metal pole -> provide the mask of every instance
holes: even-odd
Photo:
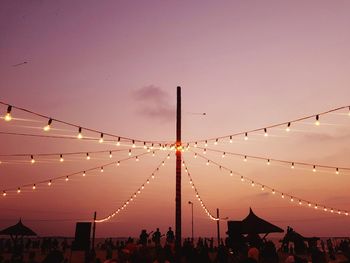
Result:
[[[95,210],[94,215],[93,228],[92,239],[92,243],[91,250],[94,251],[95,245],[95,236],[96,226],[96,222],[97,214]]]
[[[179,251],[181,247],[181,240],[182,236],[181,232],[181,160],[182,154],[181,143],[181,87],[177,86],[177,104],[176,127],[176,200],[175,227],[176,225],[175,234],[175,243],[177,251]]]
[[[217,232],[218,246],[220,245],[220,220],[217,220]],[[217,219],[219,219],[219,208],[217,208]]]
[[[193,202],[190,201],[188,202],[191,206],[192,222],[191,221],[192,227],[192,242],[194,242],[194,224],[193,209]]]

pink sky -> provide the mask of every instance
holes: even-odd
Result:
[[[57,2],[33,1],[0,1],[0,77],[1,100],[60,119],[123,136],[157,140],[174,140],[176,87],[181,84],[183,99],[183,141],[214,137],[265,126],[349,104],[350,92],[350,32],[350,3],[346,1],[263,1],[224,1],[219,4],[211,1],[172,2],[156,1],[139,2],[121,1],[63,1]],[[155,158],[146,157],[137,164],[131,161],[119,168],[106,168],[104,175],[73,179],[68,183],[63,182],[49,190],[47,188],[0,199],[1,217],[0,228],[13,223],[20,217],[40,235],[74,235],[75,221],[52,221],[47,219],[89,219],[95,210],[103,217],[112,211],[133,193],[161,160],[163,153]],[[349,217],[340,217],[296,206],[243,184],[225,175],[220,176],[218,170],[199,159],[194,160],[192,153],[184,153],[189,169],[207,207],[213,212],[219,207],[223,216],[236,220],[244,218],[251,206],[258,215],[282,227],[290,225],[305,235],[350,235]],[[316,128],[307,121],[295,126],[296,131],[287,135],[282,129],[274,129],[268,139],[254,134],[247,143],[238,138],[232,146],[222,143],[215,147],[229,151],[289,160],[312,162],[337,166],[349,166],[350,118],[345,115],[333,114],[322,119],[322,125]],[[337,176],[332,173],[313,173],[306,170],[295,170],[273,165],[269,167],[259,161],[245,164],[238,158],[221,160],[220,154],[207,154],[232,169],[288,193],[345,210],[349,209],[349,192],[350,174]],[[98,236],[115,236],[138,235],[141,228],[166,230],[169,225],[174,227],[175,163],[173,156],[159,176],[131,206],[111,222],[98,225]],[[2,187],[11,187],[80,170],[109,161],[108,155],[102,155],[87,165],[84,158],[62,164],[58,162],[17,165],[4,163],[0,167],[0,183]],[[116,148],[110,145],[98,145],[92,142],[23,138],[0,135],[0,154],[10,153],[88,151]],[[183,173],[183,236],[190,236],[190,208],[187,204],[188,200],[195,201],[195,235],[215,236],[216,226],[202,211]],[[41,130],[22,126],[42,127],[46,120],[39,122],[14,121],[10,123],[0,122],[0,131],[34,132],[41,134]],[[76,130],[51,132],[58,134],[75,134]],[[191,112],[207,112],[207,117],[188,114]],[[13,114],[28,119],[33,117],[14,111]],[[29,63],[19,66],[12,66],[25,61]],[[113,159],[126,157],[122,153]]]

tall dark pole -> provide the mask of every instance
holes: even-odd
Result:
[[[217,232],[218,246],[220,245],[220,220],[217,220]],[[219,219],[219,208],[217,208],[217,219]]]
[[[191,223],[192,227],[192,241],[194,244],[194,223],[193,219],[194,221],[193,214],[193,202],[189,201],[188,203],[191,205],[191,209],[192,219]]]
[[[181,229],[181,158],[182,160],[181,155],[182,151],[181,146],[181,87],[177,86],[177,105],[176,128],[176,200],[175,227],[176,225],[175,234],[175,240],[176,250],[179,251],[181,247],[181,236],[182,238]]]
[[[97,214],[95,210],[94,215],[93,227],[92,240],[92,244],[91,249],[93,253],[95,249],[95,236],[96,226],[96,222]]]

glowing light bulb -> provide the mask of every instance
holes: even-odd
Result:
[[[36,185],[34,184],[32,187],[33,191],[34,190],[36,189]]]
[[[207,147],[208,146],[207,139],[205,142],[205,147]]]
[[[109,158],[112,158],[112,151],[110,151],[109,154]]]
[[[292,202],[294,202],[294,200],[292,196],[290,200]]]
[[[135,148],[136,147],[135,142],[133,139],[132,144],[132,148]]]
[[[80,139],[82,139],[83,138],[82,133],[82,128],[80,127],[79,126],[77,138]]]
[[[194,147],[197,148],[198,144],[197,146],[197,142],[195,142]]]
[[[136,155],[135,161],[136,160],[137,163],[139,161],[139,159]]]
[[[284,198],[285,197],[283,193],[282,193],[281,197]]]
[[[60,162],[63,162],[64,160],[62,153],[60,156]]]
[[[99,140],[99,143],[103,143],[104,141],[103,137],[104,135],[102,132]]]
[[[272,190],[272,194],[275,194],[275,190],[273,188]]]
[[[146,142],[142,143],[144,144],[143,148],[146,149],[147,149],[147,147]]]
[[[128,155],[131,156],[132,154],[131,149],[129,149]]]
[[[295,168],[294,163],[294,161],[291,166],[291,169],[294,169]]]
[[[120,166],[120,161],[118,161],[117,164],[117,166]]]
[[[336,172],[335,172],[338,176],[339,174],[339,170],[340,169],[336,168]]]
[[[148,180],[145,182],[148,184],[151,182]]]
[[[162,166],[166,165],[165,164],[164,160],[162,163]]]
[[[118,140],[116,144],[118,146],[120,146],[120,139],[122,138],[118,137]]]
[[[299,201],[299,205],[302,205],[302,203],[300,199]]]
[[[264,185],[262,185],[261,188],[262,191],[264,191]]]
[[[287,132],[291,131],[290,130],[291,123],[290,122],[287,124],[286,131]]]
[[[48,182],[48,186],[51,186],[52,185],[52,181],[51,180]]]
[[[318,126],[320,125],[319,116],[320,115],[316,115],[316,118],[315,125]]]
[[[155,175],[153,173],[151,177],[153,180],[155,177]]]
[[[267,160],[267,165],[270,165],[270,159]]]
[[[12,120],[11,112],[12,108],[13,107],[9,105],[7,109],[7,112],[4,118],[4,120],[8,122]]]
[[[241,177],[241,181],[243,182],[244,181],[244,177],[242,175]]]
[[[218,139],[216,139],[214,143],[214,145],[217,145],[218,143]]]
[[[267,137],[268,135],[267,130],[268,129],[264,128],[264,136]]]
[[[100,172],[103,173],[104,171],[103,167],[101,167]]]
[[[314,207],[316,209],[318,209],[317,203]]]
[[[52,119],[51,118],[48,120],[48,124],[45,126],[44,126],[43,130],[45,131],[49,131],[51,128]]]
[[[203,154],[206,154],[207,150],[205,148],[203,151]]]
[[[327,212],[327,208],[325,207],[324,206],[324,211]]]
[[[308,206],[311,207],[311,203],[308,203]]]
[[[170,154],[168,154],[167,157],[167,159],[170,159]]]
[[[313,167],[312,171],[315,172],[316,172],[316,166],[314,164]]]
[[[33,155],[31,155],[31,163],[34,164],[35,162],[35,160]]]
[[[91,159],[91,156],[90,158],[89,153],[86,153],[86,159],[89,160]]]
[[[248,133],[245,133],[244,140],[247,141],[248,139]]]
[[[153,150],[152,155],[153,158],[155,156],[155,152]]]
[[[231,170],[230,172],[230,176],[233,176],[233,172]]]
[[[244,156],[244,162],[247,162],[247,156]]]
[[[6,191],[3,191],[3,196],[6,196],[7,195]]]
[[[206,165],[209,165],[210,163],[210,161],[208,159]]]
[[[66,182],[69,181],[69,177],[67,175],[65,179]]]
[[[86,176],[86,172],[84,170],[83,175],[84,178]]]
[[[21,189],[19,187],[17,190],[17,193],[21,193]]]
[[[224,152],[223,151],[222,158],[225,158],[226,153]]]

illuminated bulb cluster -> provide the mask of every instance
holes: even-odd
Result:
[[[63,180],[64,178],[65,182],[68,182],[72,176],[80,176],[82,175],[84,178],[86,175],[86,171],[80,171],[75,173],[64,176],[60,176],[49,179],[45,181],[36,182],[31,184],[30,183],[32,190],[36,190],[39,185],[47,184],[48,186],[52,185],[54,181]],[[117,164],[118,167],[120,164],[120,162],[129,160],[131,159],[130,157],[121,160],[105,164],[106,165],[92,168],[91,168],[87,171],[92,171],[100,169],[100,172],[103,173],[104,171],[104,166],[110,166],[110,165]],[[28,184],[26,184],[13,189],[3,190],[6,194],[11,193],[16,193],[18,194],[22,192],[21,189],[29,187],[28,186]],[[138,160],[140,156],[146,155],[148,153],[144,153],[137,156],[136,155],[137,160]],[[32,160],[33,164],[35,161],[33,156]],[[164,160],[160,165],[164,166]],[[151,178],[153,179],[154,177],[152,174]]]
[[[142,185],[121,205],[118,209],[114,211],[106,217],[94,221],[97,223],[102,223],[108,221],[114,217],[127,208],[127,206],[131,204],[137,196],[141,194],[145,187],[145,185],[149,184],[151,180],[155,179],[155,175],[158,171],[159,172],[161,166],[163,166],[165,159],[152,173]]]
[[[270,189],[272,194],[274,195],[277,193],[279,193],[282,199],[289,198],[290,202],[294,202],[295,198],[298,199],[298,203],[301,207],[301,205],[307,206],[312,208],[313,207],[316,211],[318,208],[322,207],[322,211],[333,213],[335,212],[340,215],[343,215],[348,216],[350,212],[343,210],[330,208],[323,205],[321,206],[317,203],[308,201],[298,197],[287,194],[284,193],[266,185],[255,181],[249,178],[242,175],[240,175],[240,177],[241,182],[245,182],[249,183],[252,187],[259,186],[263,192],[267,189]],[[217,163],[213,162],[210,162],[217,166],[220,170],[225,170],[229,172],[230,176],[232,176],[233,172],[229,169]],[[190,179],[190,183],[192,186],[192,188],[196,189],[193,184],[193,181],[188,172],[188,175]],[[198,155],[198,156],[202,158],[208,163],[209,159],[205,158],[204,156]],[[199,196],[197,189],[195,193]],[[236,175],[239,175],[237,172]]]
[[[224,151],[198,147],[199,149],[203,149],[203,154],[206,154],[208,150],[209,151],[217,153],[221,153],[222,158],[226,157],[228,155],[243,157],[243,162],[247,162],[249,158],[262,161],[265,160],[267,165],[269,165],[273,162],[274,163],[288,164],[292,170],[293,169],[294,169],[296,165],[300,165],[298,167],[302,168],[303,167],[310,167],[312,172],[317,172],[317,171],[316,167],[320,168],[324,168],[322,170],[326,171],[333,170],[335,174],[339,175],[341,171],[341,170],[350,171],[350,167],[345,167],[341,168],[332,166],[321,165],[317,165],[310,163],[304,163],[284,160],[276,159],[265,158],[260,156],[244,155],[244,154],[228,152]],[[194,152],[194,157],[197,158],[197,153]]]
[[[189,172],[188,171],[187,167],[185,165],[186,169],[185,170],[189,179],[189,181],[191,185],[192,189],[194,189],[194,191],[196,195],[196,197],[202,208],[207,215],[210,219],[216,221],[220,220],[220,219],[213,216],[209,211],[205,205],[199,194],[199,193],[195,185],[194,184]]]

